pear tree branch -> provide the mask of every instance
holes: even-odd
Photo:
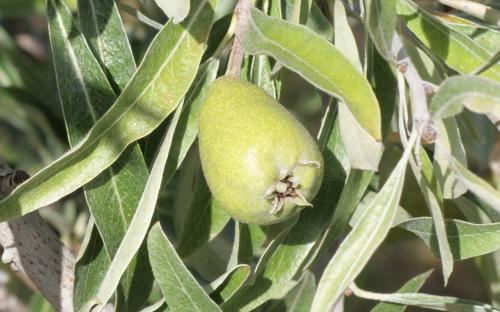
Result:
[[[235,36],[233,44],[231,53],[229,57],[228,65],[226,75],[232,77],[239,78],[241,74],[241,68],[243,60],[244,54],[243,44],[243,40],[250,18],[250,9],[252,5],[252,0],[239,0],[237,5],[236,5],[234,13],[237,20],[236,25]]]
[[[74,258],[70,251],[60,241],[57,236],[36,211],[20,218],[0,223],[0,245],[3,246],[2,262],[10,265],[12,269],[28,277],[57,311],[73,311]],[[0,200],[4,198],[19,184],[29,177],[25,172],[18,170],[12,171],[0,158]]]

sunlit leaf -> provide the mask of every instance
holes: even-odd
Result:
[[[81,142],[65,155],[35,175],[29,180],[17,188],[10,196],[0,203],[0,220],[5,220],[23,215],[54,202],[90,181],[115,161],[129,144],[150,133],[173,111],[187,91],[195,76],[213,16],[213,3],[201,0],[185,22],[175,25],[169,22],[156,37],[138,70],[112,108],[103,115]]]
[[[397,293],[402,293],[417,292],[423,285],[431,274],[432,270],[423,273],[418,275],[414,277],[403,285],[400,289],[398,289]],[[374,307],[370,312],[404,312],[406,309],[406,305],[402,305],[391,303],[381,302]]]
[[[430,110],[433,118],[446,118],[460,113],[465,108],[477,113],[491,114],[500,118],[500,83],[486,78],[465,76],[450,77],[442,84],[433,98],[431,103]]]
[[[311,310],[314,311],[328,311],[332,306],[349,286],[361,271],[375,251],[385,238],[389,231],[395,218],[403,187],[406,169],[411,151],[417,135],[413,133],[404,154],[380,191],[369,205],[357,223],[338,248],[334,256],[329,262],[319,282]]]
[[[467,311],[474,312],[492,312],[497,310],[487,304],[482,303],[470,300],[460,299],[459,298],[417,293],[398,293],[390,294],[376,293],[363,290],[356,287],[352,287],[354,294],[359,297],[366,299],[388,302],[397,304],[414,306],[426,309],[457,312]]]
[[[381,140],[380,115],[377,100],[367,81],[348,59],[327,41],[305,27],[267,16],[252,8],[249,28],[245,37],[245,50],[251,54],[264,54],[272,56],[289,68],[298,73],[319,88],[340,98],[347,106],[360,125],[376,140]],[[329,60],[329,66],[324,66],[323,60]]]
[[[159,223],[157,223],[152,228],[148,237],[148,248],[153,272],[165,298],[167,304],[174,309],[180,311],[221,311],[197,282],[185,266],[167,237],[163,232]]]
[[[116,99],[114,92],[98,62],[94,57],[86,41],[74,23],[70,10],[58,0],[48,0],[49,28],[57,85],[70,145],[73,147],[77,145],[96,122],[111,106]],[[132,218],[147,180],[148,171],[138,144],[132,144],[120,157],[115,164],[103,172],[84,187],[86,199],[102,238],[105,247],[110,257],[114,256]],[[130,266],[126,278],[122,281],[120,298],[117,302],[118,308],[123,304],[132,309],[139,309],[147,299],[153,280],[146,258],[138,262],[136,258]],[[99,283],[87,284],[86,292],[97,291]],[[103,47],[101,53],[107,52],[107,47]],[[134,288],[139,283],[140,289]],[[125,81],[130,77],[124,76]]]
[[[392,54],[392,40],[396,27],[397,18],[396,7],[398,0],[365,0],[366,18],[366,26],[371,37],[380,54],[388,61],[393,61],[394,57]]]
[[[400,0],[398,3],[398,13],[411,31],[424,45],[432,51],[433,55],[440,58],[450,67],[462,74],[469,74],[490,60],[493,54],[481,47],[469,37],[444,25],[443,23],[410,0]],[[481,74],[482,76],[500,81],[500,65],[497,64]]]
[[[454,260],[463,260],[492,252],[496,250],[500,249],[500,223],[482,224],[475,224],[459,220],[446,220],[447,234]],[[433,224],[431,218],[423,217],[409,220],[399,225],[401,227],[412,232],[418,236],[430,247],[434,254],[439,255],[439,250],[436,249],[437,243],[436,235],[433,231]]]
[[[190,0],[155,0],[155,2],[172,21],[176,24],[183,21],[187,16],[189,12],[190,8]]]

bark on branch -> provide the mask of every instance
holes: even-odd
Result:
[[[3,248],[2,261],[10,265],[12,269],[27,276],[57,311],[73,311],[74,258],[70,251],[60,241],[57,236],[36,211],[20,218],[0,223],[0,244]],[[0,158],[0,199],[4,198],[19,184],[29,177],[24,171],[12,171]]]

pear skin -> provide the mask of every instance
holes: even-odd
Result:
[[[323,157],[314,139],[300,122],[278,102],[257,86],[234,78],[223,77],[217,79],[211,87],[201,108],[199,120],[199,141],[201,164],[209,187],[214,197],[227,212],[238,221],[263,225],[281,222],[293,216],[306,207],[312,206],[310,203],[318,191],[323,177]]]

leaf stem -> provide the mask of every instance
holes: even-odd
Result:
[[[226,76],[230,76],[232,77],[239,78],[241,74],[241,68],[243,60],[244,53],[243,46],[243,40],[250,18],[250,8],[252,5],[252,0],[239,0],[237,5],[235,8],[234,14],[236,15],[237,21],[234,40],[231,53],[229,58],[228,67],[226,72]]]

